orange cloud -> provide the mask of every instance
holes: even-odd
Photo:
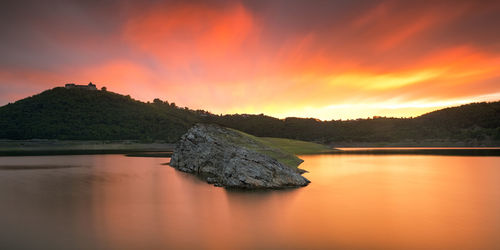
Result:
[[[254,31],[254,20],[242,5],[236,4],[220,10],[209,6],[185,4],[171,7],[154,6],[150,9],[140,13],[128,20],[124,28],[124,38],[134,46],[153,56],[165,64],[165,66],[178,68],[187,67],[194,61],[201,60],[212,61],[227,57],[241,49],[249,35]]]
[[[20,50],[4,50],[5,58],[14,58],[0,74],[0,85],[5,86],[10,82],[29,87],[29,94],[69,81],[83,82],[94,81],[100,86],[104,84],[112,91],[128,94],[146,102],[158,97],[188,107],[207,110],[217,113],[264,113],[278,117],[295,116],[328,119],[368,117],[376,115],[397,116],[413,116],[439,108],[471,101],[494,100],[500,91],[500,52],[496,32],[500,19],[500,5],[471,2],[439,2],[434,3],[383,1],[379,3],[351,2],[340,5],[333,1],[322,4],[301,2],[287,4],[246,2],[212,3],[211,2],[130,3],[126,13],[112,23],[107,23],[102,31],[89,24],[80,29],[57,24],[57,29],[51,30],[51,19],[40,26],[45,36],[26,48],[39,52],[36,47],[44,44],[46,51],[40,56]],[[63,17],[73,24],[93,20],[87,17],[74,20],[75,16],[64,13]],[[10,93],[0,96],[4,100],[12,101],[14,94]],[[68,33],[67,30],[82,30],[82,34]]]

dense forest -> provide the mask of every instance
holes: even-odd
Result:
[[[174,104],[159,99],[146,103],[135,100],[130,97],[106,91],[94,91],[79,89],[54,88],[37,95],[0,107],[0,139],[66,139],[89,140],[159,140],[173,143],[194,124],[198,122],[214,123],[233,128],[258,136],[288,138],[319,142],[334,145],[364,143],[387,144],[396,143],[412,145],[427,144],[500,145],[500,102],[476,103],[436,111],[414,118],[386,118],[321,121],[316,119],[296,118],[279,119],[263,115],[215,115],[205,111],[178,107]]]
[[[470,104],[436,111],[414,118],[390,118],[382,117],[371,119],[343,120],[322,121],[315,119],[293,118],[278,119],[262,115],[235,115],[213,116],[212,122],[225,126],[235,128],[259,136],[280,137],[318,142],[328,144],[353,145],[361,143],[368,145],[396,144],[407,145],[500,145],[500,102],[483,103]]]
[[[130,97],[106,91],[94,91],[83,89],[67,89],[58,87],[2,107],[0,109],[0,138],[15,139],[70,139],[93,140],[123,140],[127,139],[176,141],[190,126],[199,121],[198,116],[193,112],[178,108],[174,105],[157,100],[152,103],[145,103],[135,100]]]

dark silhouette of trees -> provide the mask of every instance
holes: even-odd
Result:
[[[199,120],[194,112],[172,107],[160,101],[149,104],[132,99],[129,95],[125,96],[110,92],[75,89],[54,88],[37,95],[0,107],[0,138],[17,139],[72,139],[95,140],[132,139],[155,139],[174,142],[191,126]]]
[[[466,142],[500,142],[500,102],[476,103],[436,111],[414,118],[375,117],[371,119],[321,121],[316,119],[294,118],[279,119],[263,115],[216,115],[204,110],[194,110],[178,107],[174,102],[170,103],[157,98],[151,103],[146,103],[135,100],[130,97],[107,91],[91,91],[79,89],[54,88],[37,95],[0,107],[0,138],[13,139],[71,139],[94,140],[132,139],[143,140],[161,140],[174,142],[194,124],[198,122],[214,123],[246,132],[257,136],[289,138],[330,144],[366,142],[371,143],[416,142],[430,140],[440,140]]]

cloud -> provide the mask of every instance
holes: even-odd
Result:
[[[200,61],[205,62],[215,62],[221,59],[231,58],[231,54],[238,54],[250,35],[255,35],[253,18],[242,5],[236,4],[219,9],[202,5],[184,4],[169,6],[153,6],[149,9],[136,14],[127,21],[124,27],[124,39],[129,42],[131,46],[137,48],[154,57],[166,67],[181,68],[187,68],[192,64]]]
[[[95,82],[99,85],[105,84],[110,90],[130,95],[144,101],[159,97],[180,105],[220,113],[265,113],[277,116],[312,116],[323,119],[364,117],[376,115],[414,116],[441,106],[466,101],[490,100],[498,93],[500,74],[500,38],[496,31],[500,21],[500,4],[488,1],[435,1],[431,2],[369,1],[325,1],[308,3],[303,1],[216,1],[208,3],[203,1],[130,1],[115,2],[82,1],[55,1],[50,4],[34,3],[25,8],[13,2],[6,5],[0,14],[1,44],[0,103],[4,104],[66,82]],[[17,86],[9,90],[9,84]]]

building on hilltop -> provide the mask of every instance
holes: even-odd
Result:
[[[87,85],[78,85],[74,83],[69,83],[65,84],[65,88],[68,89],[76,88],[79,89],[96,90],[98,90],[97,89],[96,85],[91,82]]]

